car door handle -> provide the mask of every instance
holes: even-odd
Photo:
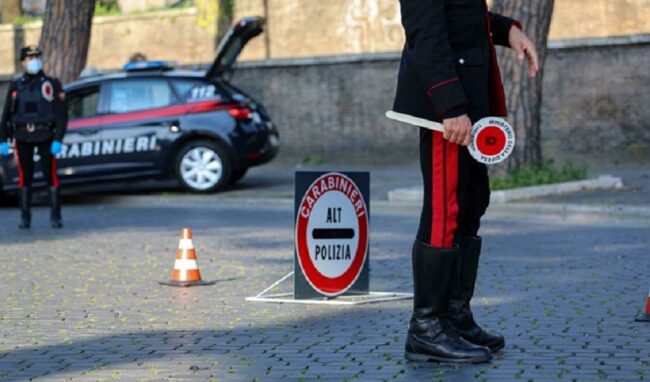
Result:
[[[87,136],[97,134],[99,130],[97,129],[83,129],[78,132],[78,133],[83,136]]]

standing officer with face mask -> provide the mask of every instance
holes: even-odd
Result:
[[[10,86],[0,124],[0,155],[10,155],[10,149],[6,139],[14,137],[15,143],[14,149],[19,178],[19,200],[21,211],[21,221],[19,227],[24,230],[31,227],[31,191],[34,169],[34,154],[37,147],[43,177],[49,187],[51,209],[50,220],[53,228],[59,228],[63,226],[61,212],[59,184],[55,157],[61,150],[61,142],[65,133],[68,115],[65,94],[59,81],[45,75],[42,69],[41,50],[35,46],[28,46],[21,49],[20,56],[25,73]]]

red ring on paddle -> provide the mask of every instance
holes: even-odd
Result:
[[[481,130],[476,138],[476,146],[478,151],[485,156],[493,156],[502,152],[505,147],[507,138],[505,132],[500,127],[494,126],[488,126]]]

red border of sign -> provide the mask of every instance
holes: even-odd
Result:
[[[307,189],[299,205],[296,218],[295,233],[295,243],[298,261],[302,271],[310,285],[318,292],[328,296],[334,296],[342,294],[350,288],[356,281],[360,275],[367,256],[368,242],[368,213],[364,198],[356,184],[352,179],[338,172],[329,172],[316,179]],[[330,176],[335,176],[344,178],[352,185],[357,192],[363,205],[364,213],[362,217],[358,217],[359,235],[359,243],[353,260],[348,269],[341,275],[335,278],[328,277],[320,273],[312,261],[307,244],[307,231],[308,219],[301,216],[300,212],[302,206],[306,203],[306,199],[315,184]],[[332,191],[342,191],[338,190],[329,190],[320,195],[316,200],[326,193]]]
[[[513,152],[516,141],[514,130],[507,120],[499,117],[485,117],[474,124],[470,145],[468,147],[471,156],[475,158],[484,157],[490,159],[502,157],[499,161],[488,162],[491,164],[499,163],[508,157]],[[478,150],[477,140],[481,132],[490,127],[495,127],[502,131],[505,136],[505,141],[501,150],[497,153],[493,155],[485,155]]]

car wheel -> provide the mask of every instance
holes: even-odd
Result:
[[[225,150],[218,144],[212,141],[206,140],[199,140],[187,144],[180,150],[175,163],[175,168],[178,180],[184,189],[194,192],[205,193],[213,192],[223,189],[229,182],[232,170],[230,160]]]
[[[230,184],[234,184],[244,177],[248,170],[248,168],[246,168],[242,169],[234,170],[231,177],[230,182]]]

